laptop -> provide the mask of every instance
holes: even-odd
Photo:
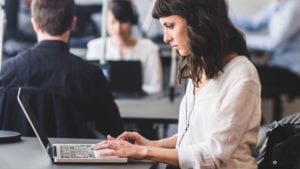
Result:
[[[21,86],[18,90],[17,101],[31,126],[38,139],[46,153],[48,154],[51,159],[53,163],[127,163],[129,158],[125,157],[110,156],[108,157],[101,157],[100,154],[111,150],[107,149],[101,150],[92,150],[91,148],[93,144],[53,144],[50,142],[42,128],[40,127],[36,118],[31,111],[28,101],[25,95],[22,95],[22,89]]]
[[[108,76],[109,80],[112,90],[114,96],[118,98],[119,97],[138,97],[145,96],[145,92],[143,92],[142,87],[143,80],[142,71],[142,67],[141,62],[136,60],[131,60],[133,61],[107,61]]]

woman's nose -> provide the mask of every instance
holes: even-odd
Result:
[[[165,43],[169,43],[171,40],[171,36],[167,33],[165,31],[164,36],[164,41]]]

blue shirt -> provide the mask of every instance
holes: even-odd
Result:
[[[245,36],[249,49],[263,50],[267,51],[271,53],[271,57],[268,61],[267,64],[271,66],[278,66],[286,68],[300,75],[300,7],[300,0],[285,0],[280,3],[274,0],[273,1],[251,18],[243,18],[233,17],[233,23],[240,28],[245,30]],[[253,34],[253,32],[263,31],[261,30],[266,30],[266,33]]]

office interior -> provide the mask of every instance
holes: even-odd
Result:
[[[273,0],[256,0],[252,1],[242,0],[229,0],[229,6],[230,12],[238,14],[246,17],[251,16],[256,12],[260,10]],[[289,115],[300,110],[300,99],[296,98],[292,101],[289,100],[288,96],[284,95],[280,96],[280,97],[282,105],[282,113],[281,117],[284,117]],[[274,103],[275,105],[274,100],[273,100],[269,98],[263,98],[262,101],[262,110],[263,116],[266,121],[264,122],[267,124],[273,121],[273,117]]]
[[[151,39],[160,46],[160,54],[163,67],[163,78],[164,76],[163,86],[164,90],[160,94],[149,97],[147,101],[139,103],[140,99],[136,100],[117,100],[117,104],[124,107],[119,107],[120,111],[125,110],[132,110],[131,114],[127,114],[127,122],[132,124],[137,121],[130,119],[139,111],[150,111],[148,112],[160,111],[160,107],[155,107],[157,103],[156,101],[161,101],[162,105],[168,105],[161,108],[162,112],[155,112],[158,113],[171,113],[170,117],[163,117],[165,121],[160,124],[159,116],[165,116],[160,114],[156,115],[155,119],[157,123],[154,126],[157,132],[157,137],[160,138],[174,134],[177,129],[176,120],[180,101],[181,98],[184,94],[184,85],[178,85],[174,79],[175,75],[172,69],[175,64],[172,59],[172,49],[167,45],[163,43],[162,36],[162,30],[158,21],[149,18],[148,10],[153,0],[132,0],[136,6],[138,11],[140,24],[136,29],[136,36],[143,36]],[[90,2],[88,5],[90,9],[89,17],[84,26],[83,30],[77,30],[71,38],[70,42],[71,52],[86,60],[86,45],[89,40],[99,37],[101,34],[101,0],[75,0],[78,6],[78,10],[82,9]],[[254,0],[250,1],[246,0],[228,0],[230,12],[238,13],[245,16],[250,16],[272,0]],[[11,57],[13,57],[18,53],[31,47],[35,42],[31,40],[21,39],[14,41],[7,42],[1,37],[2,61]],[[23,32],[30,37],[35,37],[30,21],[30,11],[27,5],[21,0],[19,11],[19,26]],[[300,98],[297,98],[292,101],[289,101],[288,97],[282,94],[280,97],[282,104],[282,117],[284,117],[300,110]],[[267,98],[262,100],[262,111],[264,120],[264,124],[270,123],[273,119],[274,100]],[[145,114],[145,122],[151,121],[153,118],[150,114]],[[4,20],[0,20],[1,24],[6,22]],[[158,164],[158,168],[162,168],[164,167]],[[5,28],[0,25],[0,29]],[[149,110],[145,110],[146,106]]]

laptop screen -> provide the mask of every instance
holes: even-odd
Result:
[[[96,156],[98,154],[91,149],[91,144],[54,144],[52,145],[49,141],[43,129],[39,124],[37,119],[30,109],[28,98],[26,94],[26,88],[21,88],[21,86],[18,90],[17,99],[20,106],[23,112],[30,124],[37,137],[41,144],[42,144],[43,148],[50,158],[54,163],[126,163],[129,159],[126,157],[120,157],[116,156],[104,157],[103,158]],[[108,150],[106,149],[102,150],[98,150],[100,154]]]
[[[137,60],[131,60],[129,61],[107,61],[106,64],[99,64],[99,61],[87,61],[90,63],[95,65],[99,67],[109,82],[113,93],[114,97],[119,98],[129,98],[133,97],[133,98],[145,96],[146,94],[142,89],[143,78],[142,67],[141,62]]]
[[[18,103],[20,106],[24,114],[31,126],[34,132],[41,143],[42,143],[43,147],[47,154],[49,154],[49,152],[48,150],[51,146],[51,144],[48,139],[45,133],[41,127],[39,125],[38,121],[34,115],[33,115],[28,102],[25,94],[21,87],[18,90],[17,99]]]
[[[109,71],[109,79],[113,92],[141,92],[142,90],[142,69],[141,62],[139,61],[108,61],[107,63]]]

